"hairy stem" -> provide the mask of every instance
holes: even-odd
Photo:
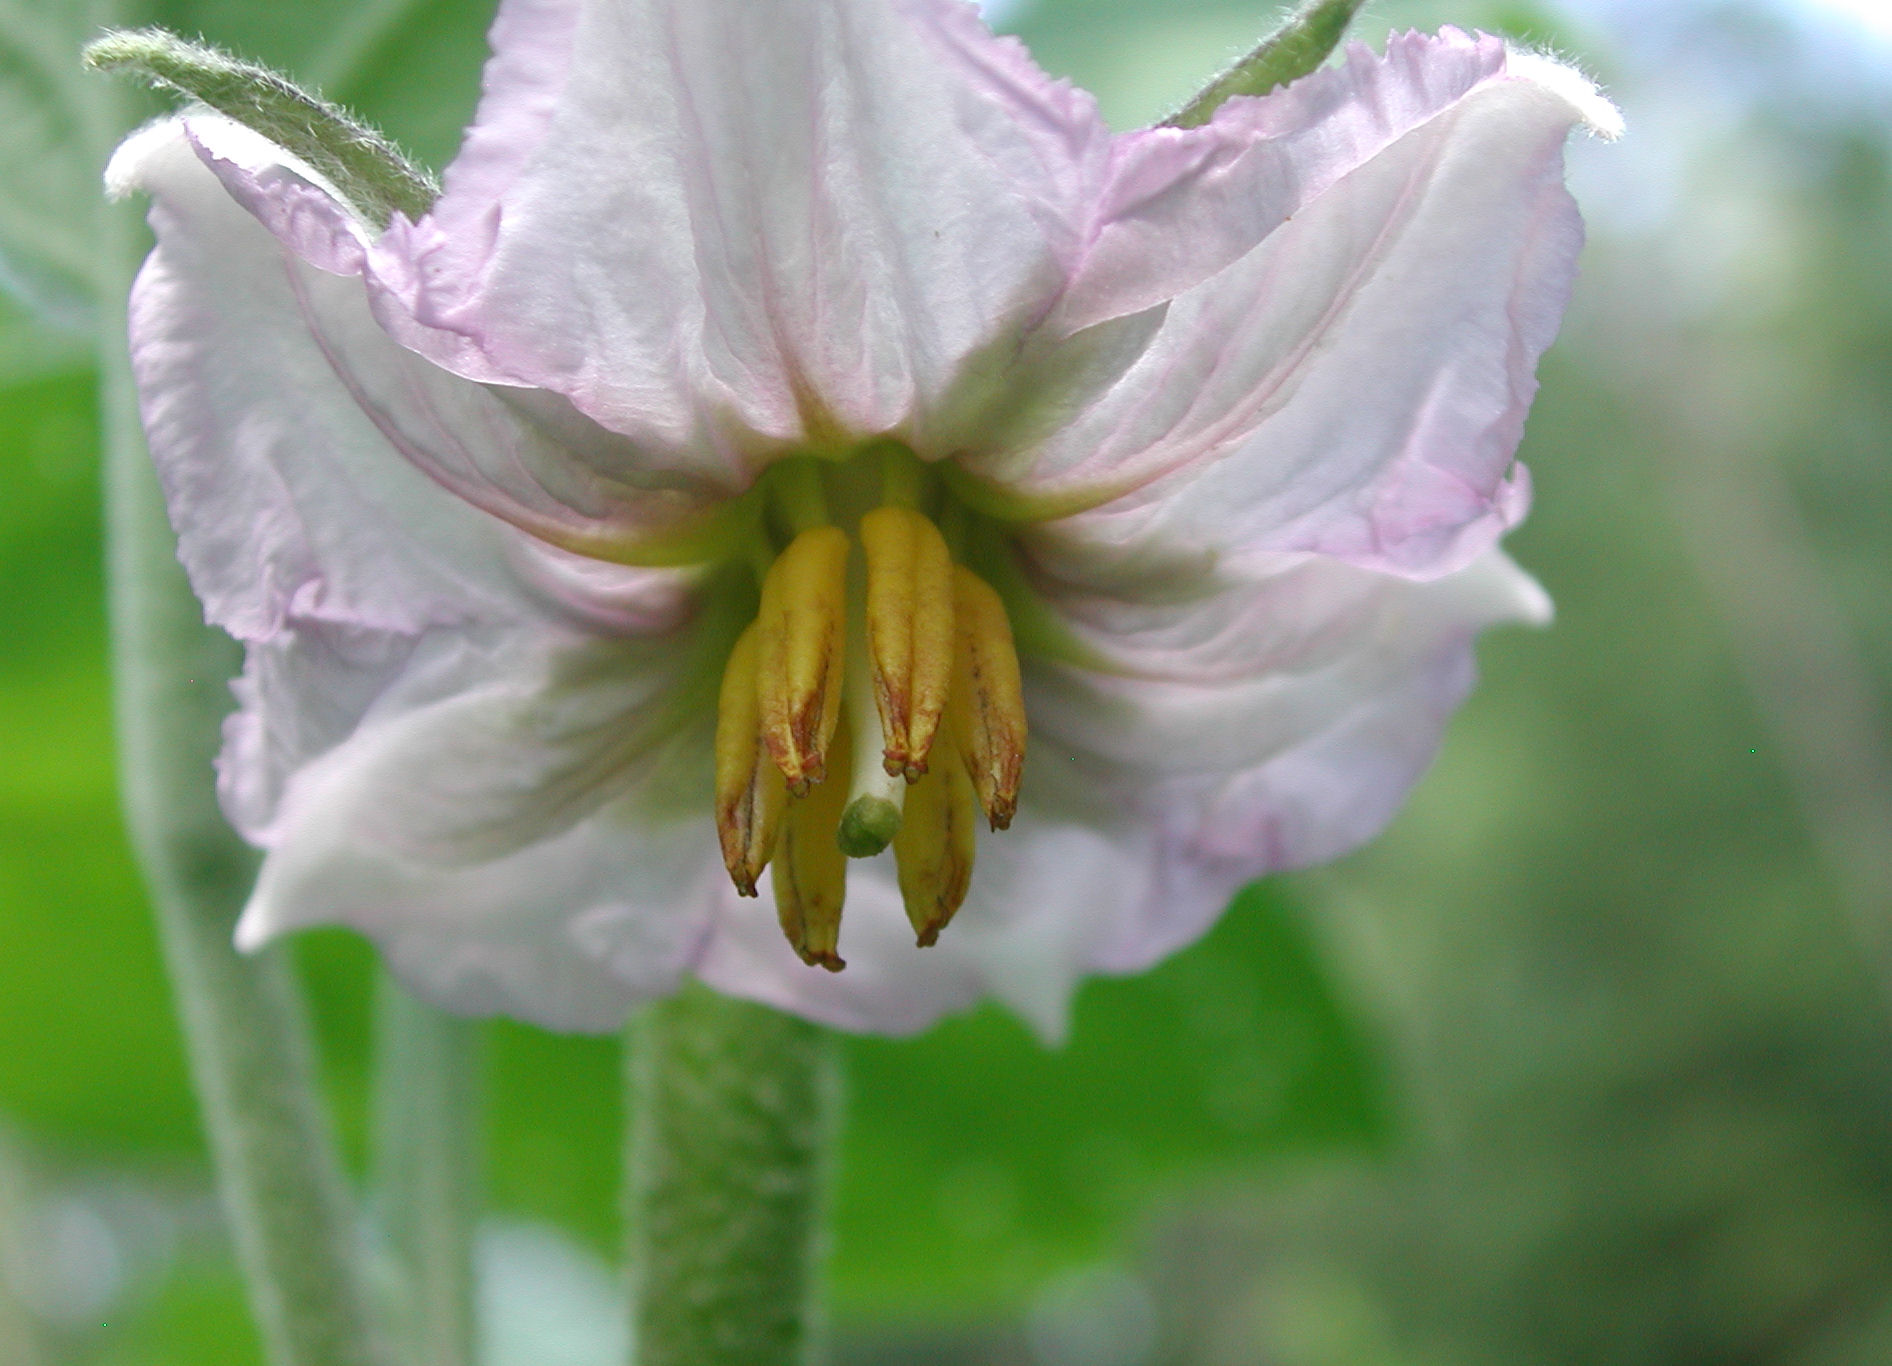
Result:
[[[815,1358],[816,1289],[825,1245],[826,1184],[840,1095],[833,1038],[817,1027],[758,1005],[730,1000],[695,986],[646,1010],[633,1025],[629,1051],[631,1143],[627,1188],[635,1366],[803,1366]]]
[[[374,1190],[393,1267],[388,1318],[407,1366],[471,1366],[474,1359],[474,1244],[480,1193],[480,1056],[478,1023],[448,1015],[414,998],[389,975],[382,975],[378,997],[376,1115],[373,1163]]]
[[[145,241],[134,211],[122,205],[101,209],[97,258],[109,599],[122,796],[135,851],[147,880],[220,1192],[271,1366],[373,1366],[381,1361],[360,1286],[353,1222],[319,1094],[298,985],[280,951],[244,958],[232,947],[232,929],[254,879],[256,856],[231,832],[216,803],[212,768],[238,653],[229,638],[207,626],[180,566],[157,480],[144,447],[125,343],[123,299]],[[90,108],[95,144],[103,150],[135,120],[124,95],[100,80]]]

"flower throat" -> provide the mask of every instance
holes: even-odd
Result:
[[[992,586],[956,559],[947,534],[962,514],[943,491],[937,521],[925,511],[927,472],[908,450],[886,442],[842,465],[801,458],[772,468],[767,478],[771,508],[787,523],[786,543],[759,556],[760,606],[730,652],[720,687],[715,743],[715,816],[725,864],[740,894],[751,896],[768,870],[782,930],[805,963],[841,970],[838,942],[849,858],[872,857],[892,846],[905,909],[921,946],[930,946],[963,902],[972,876],[979,813],[995,831],[1007,828],[1016,809],[1026,733],[1018,660],[1006,608]]]

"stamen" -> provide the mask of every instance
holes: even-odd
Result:
[[[838,949],[849,859],[894,852],[899,889],[919,946],[931,946],[967,898],[975,862],[979,810],[995,831],[1007,828],[1016,813],[1027,732],[1019,664],[1007,606],[989,582],[954,561],[980,531],[950,495],[940,502],[938,476],[898,442],[873,442],[838,466],[811,456],[792,457],[771,470],[755,506],[753,547],[762,584],[757,616],[732,647],[719,690],[715,746],[715,816],[725,864],[739,893],[752,897],[767,869],[784,936],[804,963],[838,972],[845,966]],[[850,564],[850,540],[858,533],[863,554]]]
[[[761,731],[768,752],[793,794],[801,795],[826,775],[827,752],[840,717],[846,606],[847,535],[836,526],[820,526],[801,532],[777,558],[764,579],[758,620],[757,683]]]
[[[752,622],[731,651],[720,688],[715,739],[715,817],[725,865],[740,895],[757,896],[756,882],[773,852],[787,792],[778,771],[768,762],[761,739],[757,685],[758,627]]]
[[[887,773],[915,781],[927,771],[927,762],[951,682],[953,651],[953,565],[948,547],[936,526],[914,507],[889,505],[878,508],[860,519],[860,533],[866,566],[866,626],[872,662],[872,688],[883,737],[883,762]]]
[[[1026,738],[1026,724],[1019,664],[1006,610],[996,591],[964,566],[954,566],[954,661],[950,699],[951,727],[982,808],[994,831],[1007,828],[1015,814]]]
[[[945,762],[913,784],[907,795],[905,816],[894,842],[899,884],[905,908],[920,947],[931,946],[963,902],[969,889],[975,855],[977,799],[971,779],[961,764]]]
[[[845,790],[837,783],[820,783],[805,795],[789,799],[772,865],[772,887],[782,931],[803,962],[838,973],[846,964],[836,951],[846,887],[847,861],[834,838],[845,802]],[[849,732],[845,723],[834,734],[831,754],[838,766],[849,764]]]

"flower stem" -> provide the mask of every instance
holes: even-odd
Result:
[[[123,299],[145,239],[129,206],[102,208],[98,244],[101,388],[114,692],[123,801],[135,850],[147,880],[222,1200],[271,1366],[371,1366],[382,1361],[359,1283],[353,1223],[319,1094],[300,991],[281,950],[244,958],[232,946],[233,926],[254,879],[256,856],[231,832],[216,803],[212,768],[238,653],[229,638],[207,627],[179,564],[157,480],[143,444],[125,347]],[[101,148],[135,120],[105,82],[96,82],[88,112]]]
[[[627,1190],[635,1366],[803,1366],[814,1359],[816,1287],[825,1244],[826,1180],[840,1097],[834,1039],[818,1027],[758,1005],[731,1000],[694,986],[646,1010],[633,1025],[628,1053],[632,1121]]]
[[[453,1017],[415,999],[389,975],[382,975],[377,1006],[377,1071],[373,1174],[383,1229],[393,1261],[387,1316],[406,1366],[470,1366],[474,1359],[474,1238],[480,1208],[480,1041],[478,1024]]]

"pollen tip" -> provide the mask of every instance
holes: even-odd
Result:
[[[795,797],[806,797],[815,780],[811,775],[805,773],[798,777],[787,781],[788,791]]]
[[[832,950],[820,951],[798,948],[797,952],[807,966],[820,967],[831,973],[838,973],[846,967],[845,960]]]
[[[916,946],[922,948],[931,947],[936,945],[942,925],[938,924],[930,924],[916,935]]]
[[[883,758],[883,770],[890,777],[900,777],[908,770],[908,763],[904,754],[892,748],[885,750]]]
[[[907,762],[901,772],[901,776],[910,784],[918,781],[925,776],[928,770],[926,762],[922,759],[914,759]]]

